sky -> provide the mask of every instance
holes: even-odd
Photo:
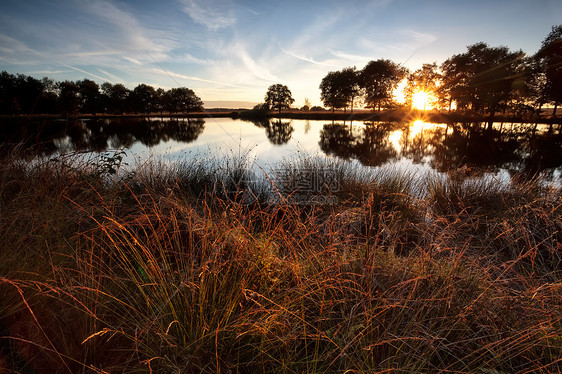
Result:
[[[562,23],[562,0],[329,0],[298,1],[206,0],[4,0],[0,17],[0,69],[13,74],[20,73],[40,78],[47,76],[58,81],[91,79],[100,84],[104,82],[121,83],[131,89],[141,83],[163,88],[186,87],[193,89],[208,107],[226,106],[241,107],[263,102],[268,86],[279,83],[289,86],[297,108],[308,98],[313,105],[321,105],[319,85],[328,72],[352,66],[362,69],[368,61],[386,58],[414,70],[426,63],[441,63],[453,55],[465,52],[467,46],[481,42],[534,54],[553,26]]]

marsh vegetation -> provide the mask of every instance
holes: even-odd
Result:
[[[38,373],[91,372],[419,372],[559,372],[562,354],[561,321],[562,208],[559,188],[543,186],[540,180],[514,177],[508,186],[464,178],[460,171],[416,182],[403,172],[363,172],[338,159],[301,158],[282,165],[275,175],[253,176],[245,159],[220,159],[172,164],[151,160],[121,173],[110,172],[121,161],[117,158],[78,160],[63,158],[28,163],[13,154],[3,158],[0,171],[0,292],[0,364],[13,370]]]

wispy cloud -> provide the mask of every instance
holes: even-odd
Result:
[[[185,53],[178,56],[174,56],[173,59],[174,62],[183,62],[204,65],[212,63],[212,60],[199,58],[192,55],[193,54],[187,53]]]
[[[406,29],[406,30],[399,31],[402,35],[416,43],[423,44],[428,44],[433,42],[438,39],[437,38],[436,36],[431,34],[410,29]]]
[[[244,7],[245,10],[249,13],[255,16],[261,15],[260,14],[260,13],[256,11],[255,10],[248,7]]]
[[[234,25],[237,22],[233,12],[231,3],[223,0],[180,0],[183,5],[183,11],[188,14],[191,19],[197,23],[202,24],[210,30],[215,31],[219,29]]]
[[[85,57],[104,56],[111,55],[115,55],[119,54],[119,52],[115,50],[98,50],[96,51],[87,51],[79,52],[67,53],[66,56],[69,57],[79,57],[77,58]]]
[[[109,82],[114,83],[121,83],[125,81],[125,80],[111,73],[106,70],[99,68],[98,67],[98,71],[107,76],[111,78],[111,80],[109,80]]]
[[[26,74],[35,75],[42,75],[40,74],[47,75],[53,75],[64,74],[72,72],[72,70],[59,70],[47,69],[43,69],[45,70],[41,70],[27,71]]]
[[[93,73],[87,71],[74,66],[62,63],[60,64],[76,71],[80,72],[93,77],[102,81],[107,81],[111,82],[111,80]]]
[[[283,48],[281,48],[281,51],[286,54],[297,59],[308,62],[313,64],[332,67],[342,67],[344,66],[340,65],[330,63],[320,62],[308,57],[299,55],[290,51],[286,50]]]
[[[253,77],[263,81],[272,82],[276,81],[281,82],[280,78],[269,71],[273,64],[271,59],[262,58],[262,57],[256,59],[249,54],[247,44],[241,41],[234,41],[223,48],[222,53],[228,60],[226,65],[238,65]],[[239,71],[237,75],[231,75],[231,79],[235,77],[235,79],[240,80]],[[260,51],[261,56],[264,56],[267,52],[265,49]],[[224,65],[221,61],[220,65]],[[243,78],[244,80],[248,80],[247,78]]]
[[[341,59],[350,63],[366,63],[372,60],[372,58],[370,57],[354,54],[338,51],[330,50],[330,53],[339,59]]]
[[[172,72],[168,70],[161,68],[153,68],[148,71],[155,73],[163,75],[167,75],[174,78],[178,78],[187,80],[200,82],[211,83],[215,85],[226,86],[231,87],[242,88],[242,86],[237,85],[225,82],[221,82],[207,79],[200,78],[195,76],[190,76],[178,73]]]
[[[108,38],[104,38],[100,43],[110,45],[109,49],[113,51],[117,50],[126,53],[137,52],[134,54],[144,53],[148,51],[160,59],[166,57],[166,53],[172,48],[163,43],[154,41],[154,37],[157,32],[146,28],[136,19],[134,15],[118,7],[113,3],[106,0],[94,0],[86,3],[86,10],[97,17],[102,19],[108,22],[112,28],[118,32],[117,38],[112,40]]]
[[[1,54],[0,59],[9,63],[21,65],[33,65],[36,60],[44,58],[44,54],[27,46],[27,44],[15,38],[0,33],[0,44],[4,45],[0,49]]]
[[[143,63],[137,59],[132,57],[124,56],[123,55],[123,59],[132,63],[139,66],[143,65]]]
[[[7,52],[13,52],[17,51],[24,52],[29,52],[36,53],[35,51],[31,49],[24,43],[12,37],[2,34],[0,34],[0,41],[4,46],[1,48]]]

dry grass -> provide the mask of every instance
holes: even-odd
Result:
[[[425,195],[403,175],[359,175],[344,166],[304,160],[287,165],[273,179],[275,186],[250,186],[253,198],[248,201],[248,170],[243,162],[225,169],[224,164],[198,164],[187,166],[144,165],[133,175],[110,178],[90,163],[76,164],[46,162],[32,166],[18,162],[13,156],[2,163],[0,174],[0,292],[0,364],[6,371],[42,373],[107,372],[194,372],[224,373],[409,372],[558,373],[562,367],[561,199],[559,190],[539,188],[537,183],[518,183],[506,189],[452,179],[428,181]],[[311,175],[337,181],[337,190],[303,191],[290,179],[309,180]],[[311,204],[321,194],[336,197],[334,205]],[[305,193],[309,203],[290,204],[289,196]],[[270,194],[282,193],[272,201]]]

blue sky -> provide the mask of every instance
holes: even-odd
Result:
[[[466,46],[482,41],[492,46],[504,45],[513,50],[521,49],[528,54],[535,53],[553,25],[562,24],[562,0],[476,0],[468,1],[446,0],[358,0],[338,1],[164,0],[160,1],[74,0],[37,1],[31,0],[4,0],[0,17],[0,70],[60,80],[92,79],[98,82],[122,83],[131,88],[142,82],[166,89],[186,85],[212,107],[218,101],[239,101],[262,102],[268,86],[277,83],[286,84],[292,91],[296,106],[302,106],[307,96],[314,106],[320,104],[319,83],[328,72],[350,66],[360,69],[370,60],[388,58],[413,70],[425,63],[442,62],[454,54],[465,52]]]

